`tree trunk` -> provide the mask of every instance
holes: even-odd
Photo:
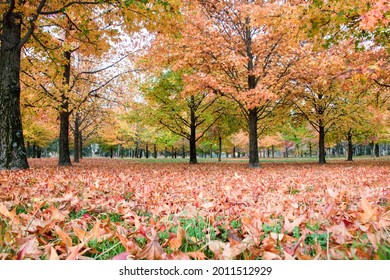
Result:
[[[82,130],[79,130],[79,158],[82,159],[83,157],[83,143],[82,134]]]
[[[24,143],[21,117],[20,106],[20,80],[21,46],[19,46],[21,33],[21,13],[16,13],[12,12],[2,15],[0,34],[1,45],[0,54],[0,110],[1,114],[0,121],[0,169],[24,169],[28,168],[27,154]]]
[[[113,158],[114,150],[113,152],[113,147],[111,147],[110,150],[110,158]]]
[[[380,156],[380,152],[379,145],[378,143],[375,143],[374,149],[374,153],[375,157],[379,157]]]
[[[258,148],[257,124],[258,119],[257,118],[257,108],[256,108],[249,110],[248,122],[249,130],[249,167],[251,168],[255,168],[260,167],[259,161]]]
[[[182,148],[182,158],[185,158],[185,146],[183,143]]]
[[[69,110],[69,102],[68,97],[64,91],[61,96],[60,117],[60,125],[59,148],[59,157],[58,166],[70,166],[71,164],[70,158],[69,137],[69,120],[71,112]],[[65,88],[70,85],[71,65],[71,51],[69,50],[64,52],[64,56],[65,60],[64,65],[64,86]]]
[[[348,147],[348,156],[347,161],[353,161],[353,147],[352,136],[352,132],[353,131],[349,130],[347,135]]]
[[[74,126],[74,162],[79,163],[80,161],[80,145],[79,147],[80,142],[79,137],[80,139],[80,124],[79,126],[80,120],[79,114],[77,111],[75,115]]]
[[[320,126],[319,129],[319,164],[325,164],[326,162],[326,158],[325,160],[326,155],[325,146],[325,130],[324,126]]]
[[[196,120],[195,113],[193,109],[191,109],[190,124],[190,137],[189,141],[190,149],[190,158],[189,163],[192,164],[197,164],[196,144]]]
[[[155,159],[157,159],[157,146],[155,143],[153,147],[154,150],[153,154]]]
[[[274,158],[275,152],[275,148],[273,144],[272,146],[272,158]]]
[[[70,158],[69,137],[69,118],[70,114],[67,110],[67,108],[60,112],[60,126],[59,147],[59,158],[58,165],[61,166],[70,166],[71,164]]]
[[[222,138],[220,135],[218,139],[219,141],[219,145],[218,158],[218,162],[221,162],[222,146]]]
[[[36,158],[37,156],[37,150],[36,145],[34,142],[32,149],[33,154],[32,152],[32,158]]]
[[[233,145],[232,158],[236,158],[236,147],[234,146]]]
[[[147,142],[146,144],[145,156],[148,160],[149,156],[149,146]]]
[[[40,146],[37,146],[37,158],[41,158],[42,156],[42,150]]]

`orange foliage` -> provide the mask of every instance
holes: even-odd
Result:
[[[185,164],[136,163],[120,160],[88,159],[75,167],[57,168],[53,159],[31,160],[32,169],[20,171],[0,171],[0,245],[9,249],[0,254],[1,259],[37,259],[43,256],[50,259],[85,259],[95,250],[89,241],[118,240],[126,251],[114,258],[119,259],[203,259],[208,258],[201,249],[190,252],[179,251],[184,242],[197,243],[195,239],[189,236],[189,227],[180,227],[179,219],[207,218],[209,228],[217,229],[225,225],[227,232],[226,241],[207,238],[206,245],[217,259],[251,258],[260,257],[264,259],[333,259],[348,258],[373,259],[378,258],[379,245],[389,241],[388,230],[390,223],[389,209],[390,189],[390,161],[335,163],[324,166],[312,164],[264,164],[262,169],[248,169],[245,164],[230,163],[189,165]],[[164,240],[159,234],[176,225],[177,229]],[[318,241],[308,242],[316,234],[324,236],[322,247]],[[109,213],[120,214],[120,222],[111,220]],[[141,237],[145,238],[147,244],[139,245],[136,240]],[[280,231],[270,231],[266,229],[278,226]],[[232,222],[237,220],[241,223],[233,227]],[[363,246],[352,246],[356,241]],[[82,213],[76,217],[70,217],[76,213]],[[296,235],[297,228],[301,236]]]

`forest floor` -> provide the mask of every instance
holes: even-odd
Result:
[[[248,169],[246,161],[204,162],[194,166],[184,162],[173,163],[166,160],[86,159],[70,167],[56,167],[56,159],[30,159],[30,169],[18,171],[0,171],[0,259],[390,259],[390,159],[361,159],[351,163],[340,160],[331,160],[325,165],[302,161],[281,162],[276,160],[263,162],[260,169]]]

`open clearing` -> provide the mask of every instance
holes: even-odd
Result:
[[[248,169],[246,163],[237,162],[188,164],[106,159],[84,159],[81,164],[63,168],[57,167],[54,159],[29,160],[32,168],[25,170],[0,172],[0,259],[183,259],[390,259],[390,160],[366,160],[349,163],[338,160],[323,166],[313,163],[298,162],[279,163],[267,162],[259,169]]]

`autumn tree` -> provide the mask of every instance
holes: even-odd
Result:
[[[165,48],[170,50],[163,54],[167,57],[155,56],[162,61],[169,61],[175,69],[188,67],[194,70],[190,78],[194,84],[201,83],[223,96],[234,100],[238,105],[246,121],[249,133],[249,167],[259,167],[258,144],[258,122],[266,117],[282,99],[283,91],[290,73],[290,68],[299,57],[299,49],[295,48],[295,41],[291,39],[297,36],[297,31],[294,27],[294,8],[289,4],[282,4],[278,1],[196,1],[191,3],[187,2],[181,11],[185,16],[185,21],[180,23],[176,36],[157,36],[154,47],[158,49]],[[284,29],[286,24],[290,26],[289,30]]]
[[[190,148],[190,163],[197,164],[196,149],[196,142],[204,136],[205,134],[222,115],[223,111],[223,106],[219,97],[209,90],[200,88],[191,88],[189,92],[185,92],[185,81],[183,81],[183,74],[179,72],[172,72],[170,71],[163,74],[149,85],[144,88],[145,97],[153,111],[152,115],[159,124],[174,133],[188,140]]]

